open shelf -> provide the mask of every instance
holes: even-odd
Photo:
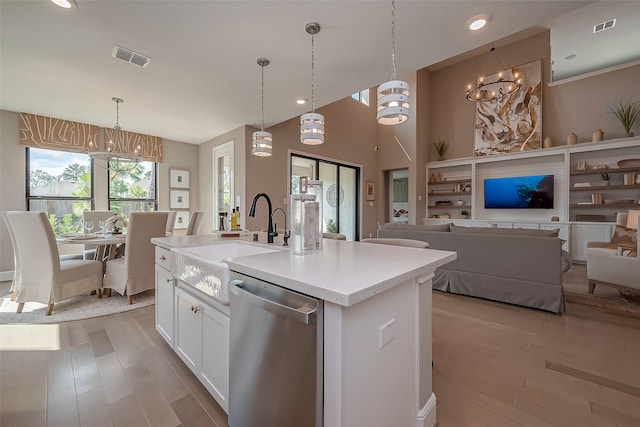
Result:
[[[570,176],[583,175],[597,175],[605,173],[619,173],[636,172],[640,172],[640,167],[634,167],[615,168],[599,169],[591,169],[583,171],[574,170],[570,172]]]
[[[611,185],[607,186],[601,185],[597,185],[586,187],[572,187],[569,191],[589,191],[593,192],[594,191],[617,190],[640,189],[640,184],[635,184],[631,185]]]

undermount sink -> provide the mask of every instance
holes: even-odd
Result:
[[[277,251],[277,249],[247,242],[237,241],[232,241],[203,246],[172,249],[174,262],[172,268],[172,274],[174,278],[194,287],[224,305],[229,305],[229,295],[227,285],[230,279],[229,266],[223,261],[234,258],[268,253]]]

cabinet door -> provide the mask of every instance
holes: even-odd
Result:
[[[158,332],[173,349],[174,345],[173,339],[174,335],[174,280],[170,272],[156,264],[155,271],[155,277],[156,289],[155,293],[156,311],[156,329]]]
[[[202,323],[201,319],[202,305],[198,300],[180,288],[176,288],[175,295],[175,351],[190,369],[198,376],[201,364],[202,336]]]
[[[571,224],[571,236],[570,240],[571,250],[571,256],[574,261],[586,261],[586,243],[591,241],[608,242],[610,241],[614,225],[605,223],[601,224]]]
[[[206,306],[202,312],[202,357],[201,378],[204,385],[224,410],[228,413],[229,362],[229,318],[212,307]]]

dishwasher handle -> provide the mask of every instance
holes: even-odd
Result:
[[[310,324],[314,313],[317,311],[317,307],[313,307],[313,308],[305,306],[298,308],[285,305],[273,300],[264,298],[251,292],[243,287],[244,283],[242,280],[231,280],[228,284],[228,289],[230,293],[245,299],[253,304],[273,313],[287,317],[304,324]]]

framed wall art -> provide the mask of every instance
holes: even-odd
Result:
[[[170,190],[170,209],[189,209],[189,190]]]
[[[187,229],[190,218],[190,212],[188,211],[178,211],[176,215],[175,224],[175,229]]]
[[[371,181],[366,181],[365,193],[367,202],[368,201],[374,201],[375,199],[375,183]]]
[[[169,175],[170,183],[170,188],[179,188],[190,189],[190,171],[183,169],[170,169],[169,171],[170,177]]]
[[[498,99],[475,103],[474,148],[474,156],[481,156],[517,152],[537,149],[541,149],[542,111],[542,64],[541,59],[527,64],[509,69],[505,71],[510,77],[517,75],[522,81],[522,87],[513,94]],[[486,77],[486,81],[496,81],[498,77],[497,73]]]

